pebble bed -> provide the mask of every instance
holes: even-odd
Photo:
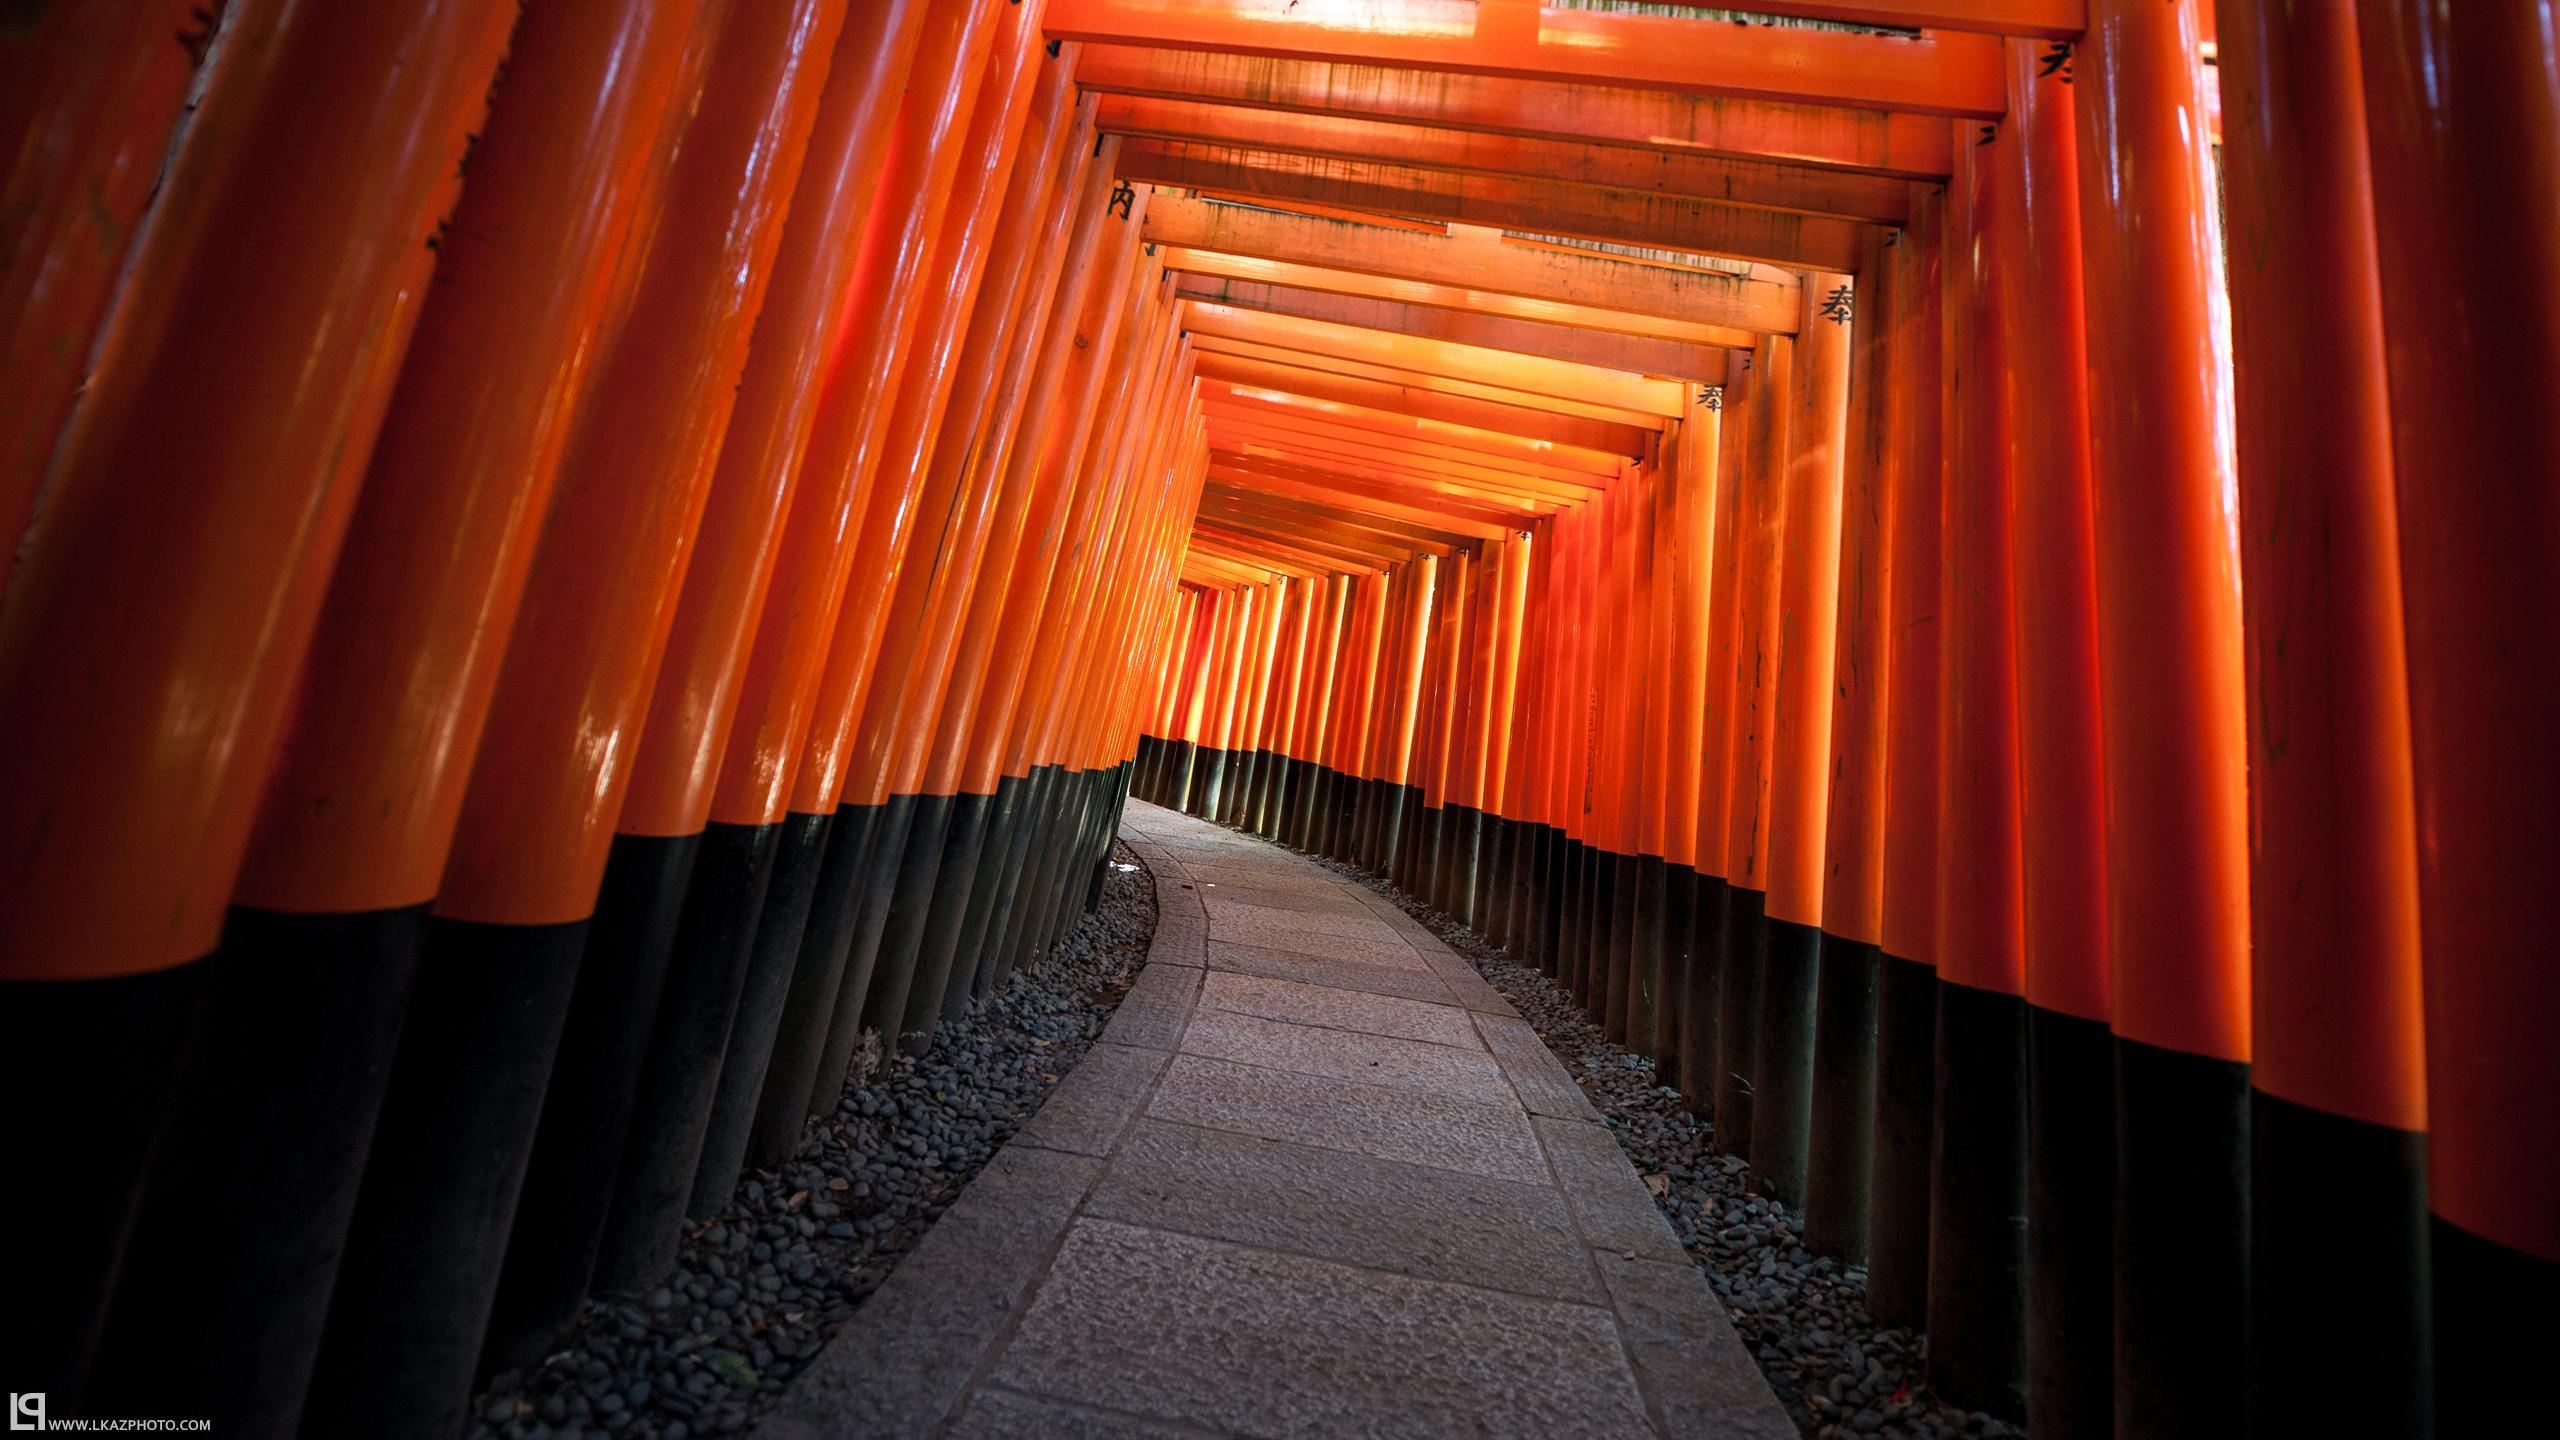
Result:
[[[563,1347],[534,1368],[499,1373],[472,1403],[467,1440],[689,1440],[745,1430],[875,1289],[1095,1040],[1141,969],[1155,926],[1154,882],[1125,846],[1115,846],[1100,903],[1039,967],[1018,972],[1003,994],[972,1004],[963,1019],[942,1025],[926,1055],[894,1058],[851,1080],[834,1115],[813,1125],[798,1156],[776,1171],[749,1173],[726,1213],[688,1234],[675,1273],[648,1295],[593,1298]]]
[[[1465,957],[1539,1032],[1611,1127],[1685,1248],[1702,1268],[1767,1380],[1803,1434],[1816,1440],[1872,1436],[1903,1440],[2023,1436],[2025,1430],[1996,1417],[1939,1403],[1925,1384],[1925,1339],[1909,1330],[1879,1326],[1866,1312],[1864,1268],[1813,1255],[1803,1246],[1801,1214],[1751,1192],[1747,1163],[1712,1149],[1712,1125],[1686,1112],[1677,1091],[1657,1082],[1652,1060],[1612,1043],[1560,986],[1534,969],[1516,964],[1469,929],[1360,870],[1325,857],[1308,857],[1396,903]]]

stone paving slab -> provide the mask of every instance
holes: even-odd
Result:
[[[1469,1050],[1486,1049],[1474,1025],[1444,1002],[1432,1003],[1307,982],[1222,972],[1207,975],[1199,1000],[1207,1008],[1279,1021],[1426,1042]]]
[[[1157,966],[1151,953],[1149,962],[1105,1029],[1103,1039],[1110,1044],[1168,1052],[1177,1049],[1204,980],[1204,971],[1180,966]]]
[[[1610,1311],[1406,1277],[1103,1221],[1081,1218],[1069,1233],[1050,1276],[991,1377],[1000,1385],[1223,1430],[1293,1440],[1637,1436],[1651,1430]]]
[[[1147,967],[1096,1045],[808,1369],[756,1433],[768,1440],[920,1435],[985,1440],[1380,1437],[1719,1436],[1774,1440],[1794,1431],[1612,1136],[1540,1040],[1467,962],[1384,898],[1283,849],[1134,801],[1123,832],[1155,878],[1159,917]]]
[[[1298,1074],[1412,1091],[1430,1096],[1498,1107],[1513,1099],[1499,1064],[1483,1049],[1469,1051],[1426,1042],[1268,1020],[1256,1016],[1213,1010],[1195,1017],[1182,1038],[1182,1052]]]
[[[1417,958],[1409,965],[1392,965],[1333,959],[1212,940],[1205,945],[1205,961],[1212,973],[1234,973],[1448,1005],[1455,1003],[1446,986]]]
[[[1533,1028],[1515,1016],[1479,1013],[1472,1019],[1485,1044],[1500,1061],[1521,1101],[1532,1115],[1598,1123],[1599,1117],[1587,1098]]]
[[[1413,1091],[1297,1074],[1187,1054],[1173,1058],[1147,1112],[1157,1118],[1377,1157],[1535,1183],[1546,1178],[1545,1162],[1525,1115],[1516,1108],[1448,1099]]]
[[[1409,1275],[1596,1304],[1602,1296],[1566,1206],[1553,1189],[1150,1120],[1136,1126],[1084,1214]]]
[[[1399,937],[1378,938],[1318,933],[1259,925],[1248,919],[1223,912],[1212,916],[1207,936],[1210,941],[1249,945],[1324,958],[1380,965],[1412,965],[1420,961],[1420,968],[1438,973],[1423,955]]]

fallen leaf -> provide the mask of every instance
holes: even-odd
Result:
[[[1658,1197],[1666,1195],[1669,1187],[1669,1178],[1667,1173],[1657,1172],[1644,1175],[1644,1181],[1651,1193]]]

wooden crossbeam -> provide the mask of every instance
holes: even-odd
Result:
[[[1464,6],[1441,0],[1373,0],[1355,17],[1279,0],[1051,0],[1043,25],[1050,38],[1090,44],[1133,44],[1280,58],[1334,61],[1534,80],[1609,84],[1641,89],[1991,119],[2005,112],[2000,40],[1984,35],[1930,32],[1909,36],[1707,22],[1672,16],[1548,8],[1499,0]]]

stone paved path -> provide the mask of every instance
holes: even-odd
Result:
[[[1138,1437],[1792,1437],[1796,1433],[1622,1153],[1533,1030],[1462,959],[1386,901],[1285,850],[1134,800],[1122,832],[1156,877],[1160,919],[1147,967],[1097,1045],[812,1366],[757,1433],[768,1440],[861,1436]]]

